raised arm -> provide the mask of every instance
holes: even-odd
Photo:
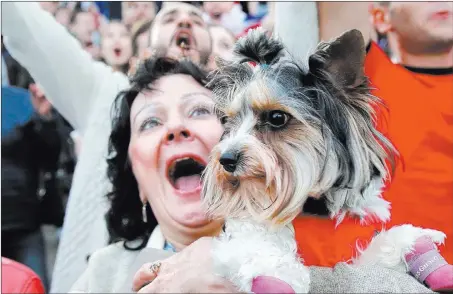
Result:
[[[54,106],[68,121],[75,128],[82,132],[85,130],[92,107],[99,95],[99,90],[103,83],[109,83],[115,88],[115,83],[122,82],[127,78],[122,74],[113,73],[112,69],[103,63],[94,61],[89,54],[85,52],[77,40],[47,12],[41,9],[38,3],[16,2],[4,2],[2,6],[2,32],[6,48],[15,59],[30,72],[32,76],[41,86],[44,92]]]
[[[370,6],[370,2],[319,2],[315,3],[301,2],[277,2],[275,16],[275,33],[281,37],[287,47],[294,56],[301,58],[305,58],[309,52],[313,51],[319,41],[326,41],[339,36],[346,31],[353,29],[359,29],[362,33],[367,44],[370,40],[371,28],[368,10]]]
[[[369,14],[369,9],[371,2],[318,2],[319,34],[321,41],[326,41],[339,36],[346,31],[353,29],[357,29],[361,31],[367,44],[372,36],[371,25]]]

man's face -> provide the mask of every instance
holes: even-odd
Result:
[[[413,53],[421,53],[429,51],[441,50],[453,47],[453,3],[449,2],[391,2],[389,6],[388,17],[391,31],[397,35],[402,47],[406,50]]]
[[[151,36],[151,44],[153,48],[159,51],[163,51],[173,57],[177,57],[186,56],[190,58],[195,62],[199,62],[202,64],[206,64],[211,53],[211,38],[207,26],[202,17],[201,11],[192,5],[183,3],[174,3],[168,2],[161,11],[157,14],[150,32]]]

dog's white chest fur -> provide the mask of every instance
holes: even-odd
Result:
[[[213,252],[214,262],[216,273],[229,280],[239,287],[239,291],[251,292],[253,278],[260,276],[271,276],[282,280],[289,284],[296,293],[307,293],[309,289],[309,271],[303,264],[297,254],[297,247],[292,226],[289,226],[277,229],[269,229],[267,226],[259,224],[250,220],[227,220],[225,224],[225,230],[214,243]]]

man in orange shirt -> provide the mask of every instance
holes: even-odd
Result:
[[[441,253],[449,263],[453,264],[453,4],[445,2],[388,2],[371,5],[370,14],[374,26],[380,34],[385,35],[393,40],[399,55],[399,64],[393,64],[375,42],[370,42],[367,51],[365,70],[374,89],[373,94],[383,99],[388,108],[388,112],[380,112],[378,123],[383,133],[390,138],[400,153],[400,159],[391,182],[384,193],[384,198],[392,203],[391,220],[385,227],[408,223],[418,226],[442,231],[447,234],[446,244],[440,248]],[[356,244],[365,245],[384,225],[378,224],[362,227],[356,219],[347,219],[336,228],[334,223],[326,214],[322,203],[310,200],[304,208],[306,213],[294,222],[301,255],[307,265],[331,266],[341,261],[347,261],[356,254]],[[320,25],[321,38],[325,40],[353,28],[357,28],[357,18],[347,18],[345,14],[359,14],[363,3],[323,3],[319,5]],[[370,40],[369,24],[364,23],[360,28],[366,40]],[[334,5],[343,5],[342,9],[336,9]],[[337,23],[336,19],[341,19],[343,23]],[[332,11],[332,18],[328,16]]]

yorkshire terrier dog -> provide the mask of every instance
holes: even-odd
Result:
[[[340,223],[346,214],[357,215],[364,223],[373,218],[383,222],[390,218],[390,204],[381,197],[381,191],[389,174],[386,161],[393,162],[396,152],[393,146],[375,127],[374,105],[380,103],[379,99],[371,95],[364,71],[365,45],[361,33],[356,30],[348,31],[332,42],[320,44],[308,61],[308,66],[303,66],[292,58],[277,39],[267,36],[262,30],[252,30],[235,45],[236,60],[229,62],[219,61],[219,69],[215,72],[209,86],[213,90],[216,110],[225,130],[220,143],[214,148],[204,174],[203,199],[211,216],[225,219],[225,230],[215,243],[214,254],[216,272],[234,283],[242,291],[251,292],[254,278],[261,276],[275,277],[285,282],[297,293],[307,293],[309,289],[309,272],[296,253],[297,247],[291,222],[300,212],[308,197],[325,197],[332,216]],[[442,232],[421,229],[408,225],[395,228],[379,234],[353,263],[358,264],[377,264],[407,271],[404,255],[409,253],[419,237],[428,236],[435,242],[442,242],[445,236]],[[382,251],[384,245],[394,246],[395,250],[390,253]]]

